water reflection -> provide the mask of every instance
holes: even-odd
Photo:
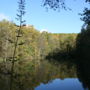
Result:
[[[89,70],[90,66],[87,66],[87,64],[83,64],[83,66],[80,62],[80,64],[77,64],[77,76],[79,80],[82,84],[83,88],[86,90],[90,90],[90,74]]]
[[[51,62],[44,60],[42,61],[35,62],[25,63],[27,62],[23,63],[17,63],[15,64],[15,68],[14,72],[12,86],[13,84],[12,88],[13,86],[12,90],[65,90],[65,89],[67,90],[66,88],[68,88],[68,90],[78,90],[83,90],[82,86],[78,79],[77,80],[77,75],[76,71],[77,73],[76,67],[75,65],[71,65],[67,63],[63,63],[59,64],[56,62]],[[8,70],[9,72],[10,64],[8,69],[7,67],[7,69],[3,67],[3,71],[5,72],[1,73],[0,74],[0,89],[3,90],[10,90],[10,79],[11,74],[6,71]],[[78,77],[80,77],[80,74],[78,74]],[[81,81],[82,83],[82,80]]]
[[[35,90],[84,90],[81,84],[78,80],[77,78],[67,78],[63,80],[59,79],[56,79],[51,82],[50,82],[47,84],[45,84],[41,83],[40,86],[36,87]]]

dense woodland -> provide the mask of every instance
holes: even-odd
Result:
[[[89,55],[90,49],[89,45],[90,41],[89,39],[90,35],[90,28],[88,24],[86,28],[82,28],[81,33],[78,34],[74,33],[70,34],[60,33],[61,34],[54,33],[50,33],[45,31],[41,32],[35,29],[34,26],[30,25],[26,26],[25,24],[21,29],[22,29],[20,38],[18,42],[18,46],[16,51],[15,60],[14,72],[13,77],[15,83],[16,81],[20,76],[20,80],[22,81],[17,82],[16,85],[22,83],[24,83],[21,79],[26,78],[27,75],[31,75],[31,77],[34,73],[33,78],[35,74],[36,75],[38,74],[36,73],[42,73],[37,71],[41,68],[41,72],[44,68],[43,62],[42,64],[42,61],[45,61],[47,64],[45,67],[49,67],[47,62],[45,59],[47,59],[52,63],[51,61],[54,61],[54,64],[52,64],[53,67],[49,66],[52,68],[53,68],[54,72],[53,74],[49,74],[53,72],[53,71],[47,71],[49,70],[44,71],[49,75],[54,75],[54,73],[56,73],[55,76],[59,75],[55,70],[57,71],[61,70],[60,71],[64,70],[64,72],[62,72],[63,76],[66,74],[67,75],[68,73],[75,74],[72,70],[77,71],[77,74],[79,78],[83,83],[84,88],[88,87],[89,89],[90,78],[89,80],[90,72],[88,72],[88,68],[90,68],[90,59]],[[14,48],[15,42],[17,35],[17,31],[19,27],[14,23],[9,21],[3,20],[4,21],[0,21],[0,76],[1,80],[0,82],[2,82],[2,80],[5,80],[10,82],[10,79],[9,79],[12,72],[11,71],[12,63],[12,59]],[[57,66],[59,67],[60,64],[60,68],[54,70],[54,66],[55,67]],[[8,86],[7,82],[3,82],[3,85]],[[43,65],[43,67],[41,67],[42,65]],[[47,75],[45,73],[43,74]],[[51,77],[54,78],[54,76]],[[37,83],[36,87],[38,85]],[[55,62],[58,61],[57,63]],[[31,79],[30,82],[31,84]],[[2,88],[1,85],[0,87]],[[6,79],[5,77],[6,75]],[[15,80],[14,78],[15,76]],[[62,78],[61,76],[60,78]],[[38,79],[34,79],[36,80]],[[47,81],[49,81],[48,79]],[[25,87],[27,87],[26,85]],[[5,76],[2,76],[3,75]],[[75,76],[76,78],[76,75]],[[36,76],[35,77],[36,78]]]
[[[89,89],[90,80],[89,75],[90,77],[90,73],[88,70],[90,67],[90,57],[89,55],[90,49],[89,45],[90,41],[89,39],[90,35],[90,28],[89,24],[85,27],[87,28],[82,28],[81,33],[78,34],[74,33],[70,34],[60,33],[61,34],[55,33],[50,33],[45,31],[41,32],[34,28],[34,26],[30,25],[23,25],[21,28],[20,37],[18,41],[18,45],[16,51],[15,59],[14,62],[15,62],[13,76],[13,81],[14,85],[17,85],[12,89],[19,88],[18,90],[21,90],[23,86],[24,88],[23,90],[27,88],[29,86],[25,86],[25,82],[21,81],[25,79],[26,80],[27,75],[33,75],[33,79],[37,80],[36,77],[37,74],[42,73],[40,72],[37,71],[41,69],[41,71],[45,68],[42,62],[43,60],[48,59],[49,61],[58,61],[60,62],[57,64],[54,62],[53,67],[51,65],[50,67],[53,68],[52,70],[54,70],[54,74],[53,71],[51,71],[45,70],[46,74],[43,71],[44,75],[48,74],[47,75],[48,76],[43,77],[43,80],[46,77],[48,77],[49,79],[46,81],[48,82],[55,77],[59,75],[55,70],[57,71],[62,71],[60,74],[60,75],[62,74],[64,76],[69,74],[67,73],[73,74],[71,75],[75,74],[74,76],[76,77],[76,75],[72,70],[76,71],[78,76],[81,82],[83,82],[83,87],[86,88],[88,87]],[[9,21],[3,20],[4,21],[0,21],[0,78],[2,83],[3,85],[0,86],[4,90],[5,90],[4,86],[7,86],[5,87],[9,88],[7,81],[8,83],[9,82],[11,82],[10,79],[9,79],[12,74],[11,70],[12,64],[12,58],[14,50],[15,41],[17,37],[18,31],[19,26],[14,23]],[[59,67],[58,70],[55,69],[55,63],[56,65],[60,65],[60,69]],[[38,82],[37,85],[33,85],[36,86],[41,82],[45,82],[41,80],[42,81],[36,81]],[[29,80],[28,83],[31,83],[32,80]],[[49,74],[52,75],[50,79],[49,76]],[[20,81],[16,82],[19,78]],[[3,82],[5,79],[7,82]],[[50,63],[48,61],[47,65]],[[45,66],[45,67],[49,67],[50,66],[47,66]],[[23,84],[24,84],[24,86],[20,85]],[[69,76],[67,77],[71,77],[73,76]],[[43,66],[43,67],[40,66],[43,65]],[[64,70],[64,73],[63,71],[61,70]],[[59,77],[62,78],[62,76]],[[19,85],[19,87],[16,86]],[[33,90],[33,87],[32,88]]]
[[[43,58],[49,54],[51,52],[59,52],[57,51],[65,52],[69,52],[75,47],[75,43],[77,34],[71,33],[73,34],[64,34],[66,33],[58,34],[50,33],[45,31],[41,32],[35,29],[34,26],[30,25],[26,26],[24,26],[22,27],[21,36],[18,43],[17,53],[16,57],[19,59],[30,60],[28,61],[35,59],[39,59]],[[17,34],[18,26],[13,23],[14,22],[10,22],[8,21],[4,20],[0,22],[0,51],[1,49],[0,54],[0,60],[3,61],[10,59],[11,56],[12,58],[14,44]]]
[[[84,21],[84,24],[82,28],[80,33],[77,34],[77,33],[68,34],[64,33],[50,33],[45,31],[41,32],[39,30],[35,29],[33,25],[25,25],[21,23],[23,22],[21,19],[25,12],[24,11],[24,4],[21,0],[21,2],[19,2],[19,14],[17,14],[20,20],[20,25],[17,25],[13,22],[8,21],[4,20],[0,21],[0,83],[0,88],[3,90],[5,90],[5,86],[10,89],[6,89],[8,90],[25,90],[29,85],[34,86],[36,86],[40,84],[40,82],[44,82],[46,83],[55,78],[55,76],[61,78],[72,77],[72,74],[75,78],[76,76],[75,72],[77,72],[77,75],[79,79],[83,84],[83,87],[86,88],[88,87],[90,90],[90,72],[88,71],[90,67],[90,10],[89,8],[85,8],[85,9],[81,15],[83,17],[80,19]],[[62,6],[61,9],[62,8],[66,9],[66,7],[64,1],[65,0],[45,0],[44,5],[49,5],[50,7],[51,8],[55,10],[60,7],[58,6]],[[44,79],[40,81],[40,77],[37,78],[39,78],[38,81],[36,76],[39,76],[40,73],[42,75],[40,76]],[[52,62],[49,64],[50,63],[44,60],[47,59],[49,60],[47,61],[54,61],[54,64],[52,64]],[[27,79],[27,77],[31,76],[34,78],[28,78],[31,80],[27,80]],[[43,61],[47,62],[46,63],[46,66],[44,66]],[[35,88],[33,87],[28,87],[33,90]],[[36,85],[33,85],[32,81],[34,81]],[[90,1],[90,0],[84,0],[89,3]],[[48,69],[46,70],[43,68],[47,67]],[[50,71],[48,67],[52,68],[52,72],[50,68]],[[26,80],[29,83],[27,84],[26,85]],[[59,70],[62,72],[58,73],[56,71],[60,72],[59,71]],[[48,80],[46,80],[46,77],[48,77]],[[55,67],[58,66],[58,69]],[[53,71],[54,69],[54,73]],[[70,76],[69,74],[70,72]]]
[[[23,25],[21,28],[20,37],[18,41],[18,45],[16,50],[16,54],[14,60],[14,67],[13,72],[11,71],[13,58],[11,57],[13,57],[15,42],[16,39],[18,34],[18,30],[19,26],[14,23],[9,21],[3,20],[4,21],[0,21],[0,81],[2,84],[0,87],[4,90],[6,86],[7,90],[15,90],[16,88],[19,90],[24,90],[28,87],[29,88],[35,89],[33,88],[41,83],[40,82],[48,83],[51,79],[52,80],[56,77],[64,79],[64,78],[69,77],[76,77],[75,71],[76,73],[75,65],[68,66],[71,64],[66,65],[66,63],[59,64],[55,62],[52,63],[52,64],[46,61],[45,59],[49,56],[51,57],[50,55],[52,52],[52,56],[53,55],[58,52],[61,52],[62,54],[60,58],[62,58],[65,53],[69,53],[74,50],[76,41],[77,34],[69,34],[61,33],[63,34],[50,33],[45,31],[41,32],[35,29],[34,26],[30,25],[26,26],[27,25]],[[27,85],[24,83],[27,81],[25,81],[28,76],[28,75],[33,78],[28,78]],[[41,73],[41,75],[40,77],[36,77],[36,76]],[[40,80],[40,78],[41,77],[44,79]],[[32,87],[29,87],[29,85],[32,85]],[[53,74],[53,70],[55,70],[55,71]],[[51,68],[53,68],[52,70],[51,72]],[[47,64],[44,64],[45,62]],[[13,86],[14,84],[16,86]],[[48,81],[47,79],[48,76]],[[60,73],[59,71],[60,69]],[[12,75],[13,73],[13,77]],[[66,56],[67,58],[67,55]],[[43,62],[44,60],[44,63]],[[71,74],[68,74],[69,73]],[[13,78],[13,81],[12,80]],[[3,82],[4,81],[6,82]],[[7,83],[8,82],[10,83]],[[35,83],[32,83],[33,82]],[[13,82],[13,85],[12,84]]]

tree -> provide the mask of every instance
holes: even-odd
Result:
[[[12,56],[12,52],[13,50],[12,45],[15,40],[15,30],[17,29],[13,22],[9,22],[9,21],[4,20],[0,22],[0,53],[3,55],[0,55],[0,58],[1,56],[4,60],[5,62],[7,58]]]
[[[57,10],[58,8],[63,9],[65,9],[66,11],[67,7],[65,4],[65,0],[44,0],[44,2],[43,6],[48,6],[52,9]],[[85,0],[86,3],[90,3],[90,0]]]
[[[90,49],[89,47],[90,43],[90,39],[89,41],[90,35],[90,9],[89,8],[85,8],[82,14],[80,15],[82,16],[81,20],[84,21],[84,24],[82,28],[81,33],[78,34],[76,42],[76,49],[78,50],[76,50],[80,58],[85,59],[87,59],[88,62],[89,58],[89,55],[90,51],[89,53]],[[90,0],[86,0],[86,2],[90,4]],[[83,59],[82,62],[84,61]]]
[[[17,51],[16,53],[18,44],[19,37],[21,37],[22,36],[21,31],[22,33],[21,29],[22,31],[22,27],[25,21],[24,19],[23,21],[23,17],[25,13],[25,0],[19,0],[18,4],[19,2],[19,5],[17,17],[16,19],[19,21],[19,28],[17,32],[16,40],[14,44],[14,50],[12,58],[12,64],[11,69],[11,73],[10,86],[10,90],[12,90],[13,77],[14,69],[14,64],[16,57],[16,55]]]
[[[44,2],[43,6],[48,6],[52,9],[57,10],[55,9],[61,8],[66,9],[65,2],[65,0],[44,0]]]
[[[86,26],[90,24],[90,9],[86,8],[85,8],[83,12],[84,13],[80,15],[82,16],[81,20],[84,21],[84,25],[82,26]]]

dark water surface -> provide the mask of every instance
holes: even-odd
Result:
[[[88,83],[87,81],[84,85],[85,80],[83,79],[82,78],[80,74],[78,73],[77,75],[77,70],[75,65],[68,63],[70,64],[66,63],[62,63],[52,62],[54,63],[45,60],[41,61],[38,60],[34,62],[30,61],[32,62],[18,63],[16,63],[15,66],[14,70],[13,77],[12,77],[10,72],[8,72],[10,69],[10,65],[8,62],[6,66],[5,65],[4,66],[2,70],[5,72],[3,73],[0,72],[0,90],[90,90],[85,88],[87,88],[87,83]],[[4,67],[8,67],[6,68]]]

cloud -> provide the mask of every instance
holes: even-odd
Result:
[[[1,13],[0,14],[0,21],[4,19],[6,20],[10,20],[11,19],[7,16]]]
[[[46,29],[41,29],[40,32],[46,31],[47,32],[49,31]]]

